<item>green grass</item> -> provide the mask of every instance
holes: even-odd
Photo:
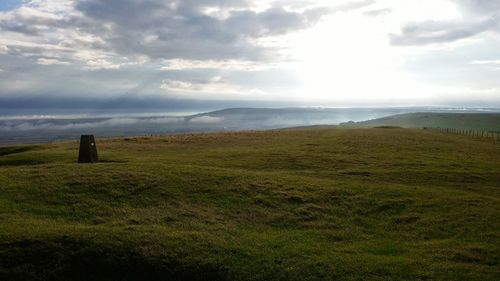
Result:
[[[26,148],[0,148],[0,280],[482,280],[500,280],[500,142],[421,130],[381,129],[305,129],[258,132],[200,134],[145,138],[97,140],[101,161],[97,164],[76,164],[78,142],[69,142]]]
[[[425,127],[462,129],[467,130],[485,131],[500,132],[500,113],[435,113],[425,112],[423,113],[411,113],[394,115],[386,117],[360,122],[343,123],[341,126],[348,127],[371,127],[384,126],[389,127],[393,126],[409,128],[421,128]]]

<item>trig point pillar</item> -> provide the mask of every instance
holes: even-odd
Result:
[[[81,135],[80,145],[79,152],[78,163],[94,163],[98,162],[98,158],[97,149],[94,137],[93,135]]]

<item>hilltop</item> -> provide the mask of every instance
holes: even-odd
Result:
[[[419,112],[415,113],[399,114],[365,121],[342,123],[341,126],[348,127],[365,127],[388,126],[396,126],[408,128],[438,127],[471,130],[493,131],[500,132],[500,113],[481,113],[477,112],[469,113],[460,112],[448,113],[441,112],[437,113],[427,112]]]
[[[0,148],[0,280],[326,280],[498,280],[500,272],[500,144],[494,141],[414,129],[332,129],[328,128],[244,132],[188,134],[175,136],[98,139],[97,144],[101,159],[99,164],[76,164],[78,145],[75,141],[41,145]]]

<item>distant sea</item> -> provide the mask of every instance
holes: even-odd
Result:
[[[499,112],[499,109],[473,108],[445,108],[423,107],[409,107],[407,108],[282,108],[278,109],[260,108],[242,108],[228,109],[203,113],[193,112],[126,114],[100,115],[96,116],[80,115],[32,115],[18,116],[8,115],[0,116],[0,146],[23,144],[45,143],[68,140],[77,140],[83,134],[93,134],[97,137],[117,137],[155,135],[196,132],[226,131],[271,129],[300,126],[323,125],[336,125],[343,122],[368,120],[398,114],[413,112]]]

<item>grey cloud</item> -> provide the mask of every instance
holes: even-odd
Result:
[[[373,4],[377,1],[373,0],[363,0],[361,1],[351,2],[335,7],[333,10],[337,12],[345,12],[359,9]]]
[[[229,27],[237,27],[237,29],[230,30],[231,35],[238,33],[244,36],[253,37],[260,37],[285,33],[291,30],[300,29],[308,26],[308,18],[302,14],[288,12],[280,8],[274,8],[260,13],[250,11],[236,12],[231,15],[231,17],[224,21],[224,24]]]
[[[439,43],[446,43],[472,37],[485,32],[491,32],[500,33],[500,0],[454,0],[455,3],[463,15],[463,19],[458,20],[417,22],[409,23],[403,27],[400,34],[391,34],[390,39],[392,44],[401,46],[416,45],[425,45]]]
[[[258,12],[250,10],[251,1],[241,0],[178,0],[174,1],[152,0],[78,0],[73,6],[69,6],[63,15],[32,12],[38,8],[35,3],[28,9],[20,9],[5,13],[0,18],[0,30],[19,33],[33,37],[33,42],[40,41],[49,42],[47,46],[24,46],[6,45],[13,50],[12,55],[28,54],[35,57],[60,58],[85,61],[85,57],[73,56],[76,51],[87,50],[101,55],[98,59],[110,61],[104,53],[119,57],[147,56],[152,59],[196,59],[201,60],[242,59],[256,61],[278,60],[278,49],[257,44],[255,40],[263,37],[282,35],[312,26],[325,14],[332,12],[327,9],[313,8],[299,12],[289,11],[279,7],[274,7]],[[227,17],[222,18],[205,13],[206,8],[216,8],[226,12]],[[46,51],[50,46],[59,48],[50,54]]]
[[[189,61],[194,60],[205,62],[235,61],[261,65],[276,64],[289,59],[281,47],[265,45],[259,39],[268,39],[312,27],[325,15],[343,10],[347,11],[374,2],[370,1],[356,1],[334,8],[323,8],[318,2],[301,1],[301,7],[292,7],[286,2],[273,1],[269,7],[261,6],[256,10],[256,1],[234,0],[83,0],[66,1],[45,0],[26,2],[21,8],[0,13],[0,59],[2,71],[0,77],[0,95],[8,96],[23,95],[37,95],[58,96],[62,95],[119,97],[125,95],[135,95],[139,96],[158,95],[176,96],[173,92],[161,88],[164,80],[197,81],[223,75],[228,78],[228,85],[234,81],[245,86],[237,89],[243,93],[247,89],[271,88],[277,90],[289,86],[290,82],[282,78],[270,79],[268,69],[256,71],[264,74],[234,74],[234,70],[211,69],[159,71],[167,60],[177,59]]]
[[[455,21],[449,22],[441,22],[431,21],[408,24],[402,30],[402,34],[398,35],[390,34],[391,43],[394,45],[423,45],[437,43],[451,42],[466,38],[468,38],[489,30],[497,31],[496,29],[498,26],[497,19],[484,20],[486,21],[472,22]]]
[[[464,13],[468,14],[472,13],[473,14],[481,14],[479,15],[486,13],[486,14],[500,11],[500,1],[496,0],[454,0],[454,2],[458,4],[459,9],[461,9]]]
[[[5,31],[9,31],[18,33],[22,33],[28,35],[39,35],[39,30],[40,29],[35,26],[29,26],[22,23],[16,22],[14,22],[0,21],[0,25],[1,29]]]
[[[380,9],[375,9],[367,11],[363,13],[365,15],[374,17],[387,14],[391,12],[393,10],[390,8],[384,8]]]
[[[168,2],[156,0],[143,1],[131,0],[120,1],[114,0],[90,0],[79,2],[75,7],[87,17],[98,23],[111,25],[111,32],[99,35],[108,43],[109,48],[121,54],[147,55],[152,58],[215,59],[240,59],[263,60],[271,58],[272,49],[256,45],[252,40],[258,38],[284,34],[309,27],[317,21],[326,11],[322,13],[315,9],[298,12],[287,11],[281,8],[273,8],[260,12],[255,12],[248,9],[242,9],[247,6],[246,1],[174,1]],[[213,6],[227,10],[228,18],[221,18],[208,15],[203,12],[204,8]],[[240,8],[232,12],[231,8]]]
[[[65,18],[58,15],[46,13],[41,13],[35,12],[36,9],[31,7],[27,8],[20,7],[22,8],[4,13],[0,17],[0,30],[15,32],[33,36],[41,36],[41,32],[50,28],[58,28],[67,26],[71,20],[70,18]]]

